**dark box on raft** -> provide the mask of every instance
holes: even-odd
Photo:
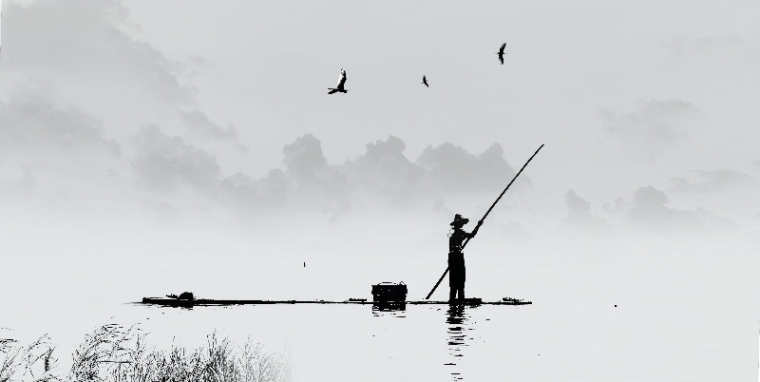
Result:
[[[408,289],[404,283],[395,283],[383,282],[378,284],[372,285],[371,291],[373,298],[373,302],[379,303],[398,302],[405,302]]]

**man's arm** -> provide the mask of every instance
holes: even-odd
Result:
[[[474,238],[476,235],[479,229],[482,224],[482,220],[479,220],[477,224],[473,231],[467,235],[471,238]]]

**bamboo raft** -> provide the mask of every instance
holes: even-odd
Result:
[[[290,304],[330,304],[353,305],[378,305],[382,306],[405,305],[449,305],[449,301],[422,300],[400,301],[387,301],[381,302],[362,299],[334,300],[277,300],[243,299],[182,299],[163,297],[144,297],[140,303],[144,304],[177,307],[212,306],[257,305]],[[498,301],[483,301],[478,298],[470,298],[456,304],[461,305],[469,306],[490,305],[529,305],[533,302],[519,299],[509,299]]]

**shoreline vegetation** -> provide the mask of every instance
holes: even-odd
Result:
[[[248,339],[240,346],[234,346],[228,338],[220,338],[214,333],[207,335],[205,343],[197,348],[189,349],[172,344],[169,349],[148,349],[145,344],[146,334],[137,326],[126,327],[116,324],[106,324],[85,335],[84,340],[73,350],[71,368],[66,372],[57,367],[59,359],[55,347],[49,335],[43,335],[30,343],[24,344],[15,339],[0,335],[0,382],[94,381],[111,382],[152,382],[156,381],[167,382],[203,381],[216,382],[278,382],[287,380],[285,363],[280,355],[265,353],[260,345]]]

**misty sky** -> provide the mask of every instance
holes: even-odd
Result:
[[[326,164],[342,177],[354,179],[344,164],[367,155],[367,144],[397,137],[407,161],[417,164],[426,148],[450,143],[477,157],[498,142],[509,169],[517,168],[541,142],[548,146],[527,173],[535,190],[532,203],[565,215],[569,190],[588,201],[595,214],[611,209],[617,198],[633,204],[635,191],[650,186],[665,193],[670,206],[725,215],[755,217],[759,153],[755,149],[758,120],[755,108],[760,82],[760,27],[754,22],[760,15],[758,2],[740,1],[718,4],[671,1],[612,2],[600,1],[515,3],[393,2],[363,4],[347,1],[314,2],[184,1],[181,6],[169,1],[34,0],[4,2],[3,51],[0,60],[0,185],[7,195],[28,195],[25,190],[50,190],[58,198],[147,200],[160,205],[187,191],[204,193],[220,184],[276,189],[279,169],[288,172],[282,148],[309,133],[319,141]],[[334,85],[341,67],[348,69],[348,94],[327,96],[326,88]],[[403,163],[391,166],[386,185],[405,182],[394,177],[404,172]],[[509,43],[506,64],[499,66],[495,54],[501,41]],[[420,86],[423,73],[429,77],[430,89]],[[493,180],[494,194],[507,178]]]

